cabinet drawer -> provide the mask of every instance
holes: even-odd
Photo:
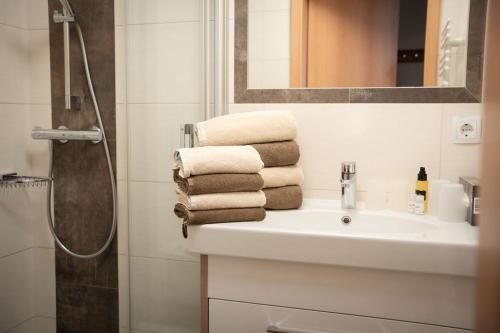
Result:
[[[295,333],[400,333],[470,333],[471,331],[446,327],[359,316],[338,314],[325,312],[270,306],[257,304],[210,299],[209,304],[209,325],[210,333],[261,333],[272,332]]]

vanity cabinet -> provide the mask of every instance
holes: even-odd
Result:
[[[319,333],[323,332],[362,333],[386,333],[390,332],[419,333],[466,333],[471,331],[453,328],[384,319],[307,310],[238,302],[212,299],[209,302],[210,315],[209,320],[210,332],[225,333],[258,333],[262,332],[277,333]]]
[[[350,333],[459,333],[471,332],[474,327],[474,279],[470,277],[339,266],[209,255],[206,263],[206,296],[208,300],[208,328],[210,333],[257,333],[264,332],[295,333]]]

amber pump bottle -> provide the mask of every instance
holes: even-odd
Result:
[[[428,185],[427,176],[426,172],[425,167],[420,167],[420,170],[417,177],[416,188],[415,194],[419,195],[423,195],[424,197],[424,213],[427,213],[428,209]]]

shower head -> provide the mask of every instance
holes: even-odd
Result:
[[[61,4],[65,10],[67,14],[71,16],[75,16],[74,11],[73,11],[71,6],[68,0],[59,0]]]

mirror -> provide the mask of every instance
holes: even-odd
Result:
[[[359,0],[355,1],[341,0],[248,0],[249,45],[249,87],[257,89],[276,88],[380,87],[465,86],[467,44],[470,0]]]
[[[481,97],[484,32],[487,0],[236,0],[235,43],[235,93],[236,102],[391,102],[479,102]]]

